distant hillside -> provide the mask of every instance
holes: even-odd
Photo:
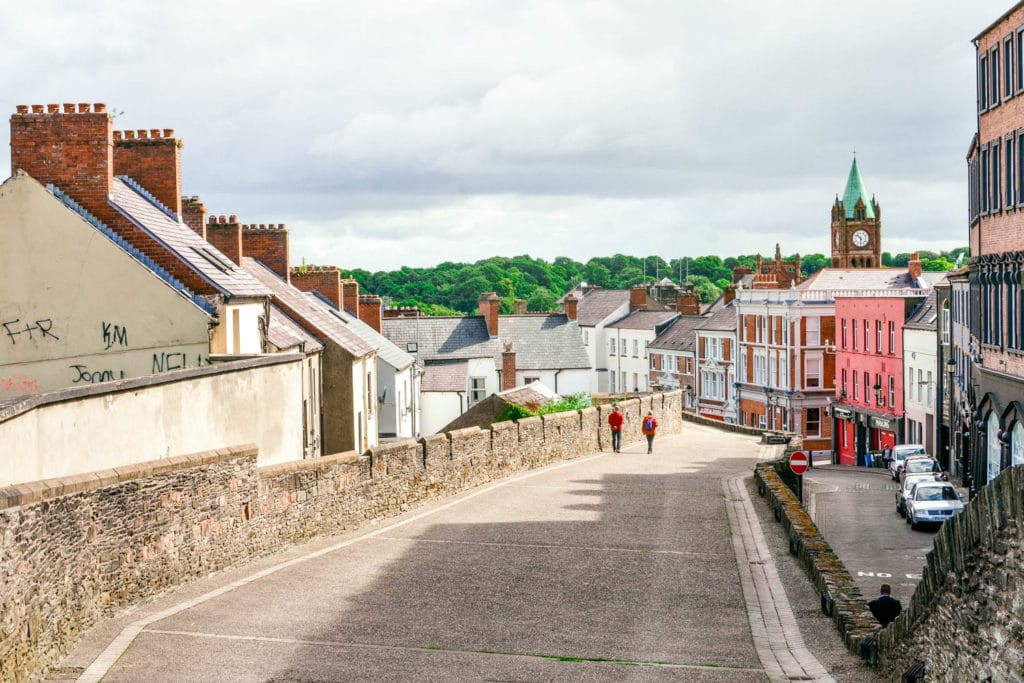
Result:
[[[501,297],[501,312],[512,313],[515,299],[526,299],[528,311],[549,311],[555,308],[555,301],[581,281],[611,289],[621,289],[667,277],[677,282],[690,281],[705,301],[714,300],[731,280],[733,266],[754,266],[755,255],[722,258],[712,255],[674,259],[667,262],[658,256],[638,257],[617,254],[610,257],[595,257],[583,264],[566,257],[556,257],[552,263],[525,255],[510,257],[493,257],[473,263],[445,262],[430,268],[402,268],[396,271],[369,272],[361,269],[343,271],[343,277],[352,277],[359,281],[361,290],[389,298],[391,306],[418,306],[429,315],[456,315],[474,313],[481,292],[494,291]],[[919,252],[925,270],[950,270],[958,254],[968,249],[960,248],[947,253]],[[822,254],[802,255],[802,272],[807,276],[828,265],[830,260]],[[885,251],[882,263],[887,266],[905,266],[911,254],[892,255]]]

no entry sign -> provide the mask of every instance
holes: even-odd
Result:
[[[797,475],[803,475],[808,468],[808,456],[805,452],[797,451],[791,455],[789,462],[790,468],[793,473]]]

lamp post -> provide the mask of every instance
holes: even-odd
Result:
[[[770,425],[770,429],[774,431],[775,429],[775,417],[774,410],[772,410],[772,397],[774,393],[773,389],[765,386],[764,391],[766,398],[766,415],[770,412],[771,416]]]

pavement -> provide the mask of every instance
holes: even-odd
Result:
[[[652,456],[640,442],[626,446],[621,453],[597,453],[507,479],[344,536],[320,539],[171,591],[95,626],[51,675],[50,680],[111,681],[337,681],[342,680],[649,681],[878,681],[878,676],[845,650],[830,619],[821,615],[816,590],[788,551],[787,540],[756,493],[751,475],[753,463],[773,454],[753,438],[687,423],[681,436],[658,436]]]

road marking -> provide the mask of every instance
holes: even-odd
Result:
[[[857,571],[857,577],[860,578],[866,577],[889,578],[893,578],[893,573],[878,571],[879,572],[871,571]],[[913,580],[921,580],[922,576],[921,574],[913,573],[905,573],[905,578]]]
[[[293,559],[282,562],[209,592],[133,622],[126,626],[121,632],[79,677],[77,683],[98,683],[130,646],[137,635],[148,625],[167,618],[294,565],[326,555],[364,540],[376,537],[453,507],[498,488],[552,471],[607,456],[607,453],[598,453],[529,472],[518,476],[486,486],[450,502],[400,521]]]
[[[487,651],[428,646],[406,646],[326,640],[313,640],[260,636],[255,636],[158,629],[147,629],[146,634],[153,634],[238,641],[258,642],[354,649],[366,649],[430,653],[435,654],[440,652],[459,654],[520,657],[550,660],[596,663],[606,663],[636,666],[699,670],[714,670],[756,673],[762,670],[711,664],[686,664],[657,661],[578,657],[573,656],[532,653]]]
[[[713,553],[702,551],[684,551],[663,549],[618,547],[612,546],[578,546],[563,544],[539,544],[452,540],[448,539],[428,539],[398,536],[378,536],[375,540],[386,540],[416,543],[461,545],[506,548],[516,548],[577,551],[600,552],[613,552],[660,555],[670,555],[705,558],[718,558],[728,556],[721,553]]]
[[[751,501],[747,493],[743,477],[723,480],[730,522],[734,525],[733,544],[755,649],[769,679],[774,682],[795,680],[834,681],[822,664],[810,653],[803,640]]]

